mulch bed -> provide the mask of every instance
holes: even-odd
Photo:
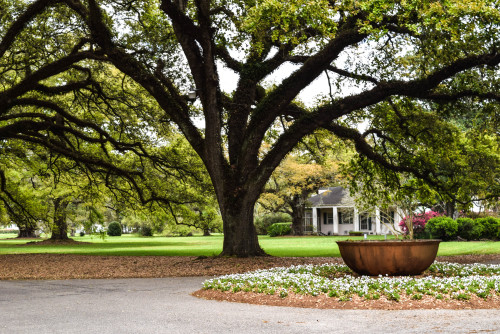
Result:
[[[145,278],[168,277],[203,276],[217,276],[234,273],[242,273],[253,270],[284,266],[307,264],[340,263],[343,261],[339,258],[287,258],[269,257],[247,258],[206,257],[156,256],[100,256],[53,254],[17,254],[15,255],[0,255],[0,280],[53,279],[83,279],[110,278]]]
[[[358,296],[354,296],[350,301],[338,301],[338,299],[322,295],[317,296],[301,295],[290,293],[287,297],[282,298],[277,295],[270,295],[247,292],[239,292],[235,293],[209,290],[199,290],[191,294],[202,299],[275,306],[281,306],[307,308],[328,309],[362,309],[385,310],[404,310],[427,309],[500,309],[500,296],[496,295],[485,299],[472,295],[470,300],[464,301],[447,298],[442,300],[438,300],[431,296],[425,296],[420,300],[413,300],[402,293],[400,301],[389,300],[383,296],[377,300],[366,300]]]

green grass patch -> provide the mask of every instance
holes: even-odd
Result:
[[[14,235],[0,235],[0,254],[52,253],[63,254],[98,255],[137,256],[151,255],[174,256],[213,256],[218,254],[222,251],[223,235],[182,237],[141,237],[134,235],[124,235],[117,237],[108,237],[103,240],[96,236],[73,237],[77,241],[87,242],[87,244],[49,245],[36,244],[24,245],[28,242],[38,240],[20,239],[13,239]],[[276,237],[260,236],[259,240],[262,247],[269,255],[283,257],[341,257],[336,241],[350,239],[363,239],[363,237],[312,236],[298,237]],[[500,242],[485,241],[483,242],[442,242],[439,249],[438,255],[447,256],[473,254],[489,254],[500,253]],[[384,236],[369,236],[370,240],[383,240]]]
[[[1,239],[5,239],[16,238],[17,237],[17,233],[0,233],[0,241]]]
[[[364,237],[340,236],[314,236],[292,237],[278,237],[260,236],[259,241],[262,248],[269,254],[273,256],[284,257],[340,257],[340,253],[336,241],[347,240],[362,240]],[[384,240],[384,236],[370,236],[369,240]]]
[[[222,236],[218,236],[204,237],[200,236],[186,237],[141,237],[133,235],[124,235],[117,237],[107,237],[104,240],[96,236],[72,237],[76,241],[86,242],[86,244],[64,244],[60,245],[48,244],[35,244],[26,245],[27,242],[36,240],[29,240],[25,239],[21,240],[12,239],[8,240],[0,240],[0,254],[52,253],[63,254],[94,255],[139,256],[152,255],[175,256],[211,256],[219,254],[222,250]]]

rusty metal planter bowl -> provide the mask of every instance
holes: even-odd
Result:
[[[393,276],[406,275],[419,275],[433,263],[436,257],[439,246],[440,240],[404,240],[382,241],[360,241],[348,240],[346,241],[337,241],[341,255],[346,265],[355,272],[361,275],[375,276],[380,275],[389,275]]]

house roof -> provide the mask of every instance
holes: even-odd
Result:
[[[340,187],[335,187],[321,188],[319,194],[311,197],[308,200],[309,207],[332,206],[354,206],[354,198],[350,196],[349,191],[339,186]]]

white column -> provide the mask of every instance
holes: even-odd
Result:
[[[312,209],[313,231],[315,234],[317,231],[318,221],[317,212],[317,208],[313,207]]]
[[[376,235],[380,235],[381,233],[381,225],[380,212],[379,208],[376,208],[375,213],[375,218],[376,228],[376,232],[375,230]]]
[[[353,220],[354,226],[354,231],[359,231],[360,224],[359,219],[359,215],[358,211],[356,207],[354,207],[354,216]]]
[[[339,231],[339,225],[338,214],[337,207],[333,207],[332,209],[333,213],[333,233],[334,235],[338,235]]]

